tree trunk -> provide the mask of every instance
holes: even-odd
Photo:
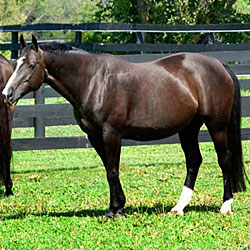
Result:
[[[139,17],[140,23],[144,24],[148,24],[148,17],[145,4],[144,0],[137,0],[138,15]],[[147,33],[143,33],[142,35],[144,42],[147,41],[147,35],[148,37]]]

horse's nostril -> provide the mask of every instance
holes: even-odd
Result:
[[[5,100],[8,101],[12,98],[13,94],[14,93],[10,92],[6,95],[8,96],[5,96]]]
[[[13,98],[14,92],[14,88],[10,87],[7,93],[7,99],[11,98],[12,96]]]

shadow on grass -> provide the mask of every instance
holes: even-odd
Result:
[[[220,209],[220,207],[216,205],[211,206],[201,205],[197,206],[193,205],[194,206],[188,206],[188,207],[184,209],[184,213],[193,212],[191,211],[200,212],[208,212],[219,213]]]
[[[161,203],[158,203],[153,206],[154,207],[144,206],[135,207],[133,206],[125,208],[125,213],[131,215],[135,213],[139,213],[143,214],[146,213],[150,215],[153,214],[160,214],[167,213],[171,211],[171,208],[175,205],[167,205],[167,206]],[[219,207],[215,205],[214,206],[198,205],[194,205],[192,206],[187,206],[184,210],[184,214],[194,211],[197,212],[215,212],[215,213],[219,212]]]
[[[167,167],[165,168],[172,166],[170,167],[175,166],[176,166],[176,167],[185,165],[185,162],[154,162],[150,163],[136,163],[132,164],[134,163],[128,165],[122,164],[121,165],[121,166],[125,166],[140,167]]]
[[[12,171],[11,174],[18,174],[35,173],[42,173],[51,172],[68,171],[72,171],[84,169],[92,169],[100,167],[100,165],[92,165],[94,166],[84,167],[85,166],[81,167],[70,167],[60,168],[42,169],[38,169],[24,170]]]
[[[39,217],[43,216],[50,217],[103,217],[106,215],[107,211],[106,209],[88,209],[79,211],[55,212],[44,212],[22,213],[18,213],[14,215],[6,216],[0,216],[0,220],[9,220],[22,219],[30,215]],[[153,206],[138,206],[140,207],[130,206],[125,208],[125,215],[141,214],[145,214],[150,215],[155,214],[159,215],[168,213],[171,209],[173,207],[169,205],[165,206],[164,204],[158,203],[160,204],[156,204]],[[185,209],[185,212],[187,216],[188,214],[187,213],[192,211],[199,212],[209,212],[218,213],[219,211],[219,207],[215,205],[216,206],[207,206],[204,205],[200,206],[190,206]]]
[[[71,167],[53,168],[53,167],[50,169],[39,169],[21,170],[12,170],[11,174],[19,174],[38,173],[54,172],[65,171],[72,171],[84,169],[92,169],[96,168],[103,167],[102,164],[97,164],[99,165],[93,165],[85,167],[84,166],[80,167]],[[167,168],[171,166],[176,166],[176,167],[185,165],[186,164],[182,162],[178,163],[161,162],[159,163],[148,163],[142,164],[144,163],[128,164],[130,165],[121,164],[121,168],[130,166],[131,167],[139,167],[137,168],[146,167],[165,167]]]

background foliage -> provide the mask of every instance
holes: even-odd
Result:
[[[185,25],[204,24],[235,23],[246,23],[250,22],[250,4],[248,0],[226,0],[222,1],[216,0],[202,0],[198,1],[180,0],[169,0],[165,1],[153,0],[112,0],[108,1],[98,1],[98,6],[99,8],[96,14],[97,21],[126,22],[152,24]],[[154,43],[158,42],[169,43],[195,43],[200,39],[200,34],[178,34],[172,35],[156,34],[154,35],[146,36],[146,42],[150,42]],[[223,34],[218,36],[219,40],[226,40],[226,42],[241,42],[249,40],[247,34],[233,34]]]
[[[49,23],[71,23],[94,22],[112,22],[133,23],[156,24],[179,24],[183,25],[204,24],[233,23],[250,23],[250,4],[249,0],[195,0],[191,1],[187,0],[83,0],[46,0],[42,1],[34,0],[0,0],[0,25],[21,24]],[[200,38],[200,34],[146,34],[145,38],[147,43],[196,43]],[[136,42],[136,38],[135,34],[119,33],[86,33],[83,37],[83,42]],[[249,36],[245,33],[222,34],[218,35],[219,41],[230,42],[248,42]],[[40,33],[37,35],[41,38],[57,37],[62,38],[72,38],[70,34],[59,32],[47,32],[46,34]],[[10,34],[0,34],[0,41],[10,38]]]

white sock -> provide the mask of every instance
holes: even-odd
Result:
[[[228,200],[227,200],[224,202],[223,203],[220,210],[221,213],[227,213],[227,212],[231,213],[231,205],[233,201],[233,198],[232,198]]]
[[[183,186],[182,192],[179,198],[177,205],[172,208],[171,211],[178,211],[179,214],[183,215],[183,209],[190,203],[192,196],[192,194],[193,190],[185,186]]]

